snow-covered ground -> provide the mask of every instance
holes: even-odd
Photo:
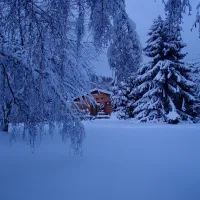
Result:
[[[200,125],[178,125],[136,124],[132,122],[119,121],[115,120],[99,120],[91,122],[85,122],[86,133],[87,135],[84,144],[84,157],[73,156],[66,144],[62,143],[56,136],[52,139],[45,138],[39,148],[32,155],[30,147],[19,143],[15,143],[10,147],[7,136],[0,133],[0,200],[200,200]]]

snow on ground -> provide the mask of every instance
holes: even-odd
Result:
[[[73,156],[66,144],[60,142],[56,136],[53,140],[46,138],[44,139],[39,149],[32,155],[29,147],[19,143],[15,143],[10,147],[7,136],[0,133],[0,200],[200,200],[200,125],[170,125],[148,124],[136,124],[132,122],[119,121],[114,120],[98,120],[90,122],[84,122],[87,136],[84,145],[84,157]]]

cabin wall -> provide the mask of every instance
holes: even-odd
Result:
[[[95,100],[97,104],[96,105],[92,104],[90,100],[86,97],[82,97],[82,100],[79,99],[81,98],[77,98],[74,103],[73,108],[76,108],[77,105],[81,110],[87,110],[89,111],[91,115],[96,115],[101,111],[105,112],[107,114],[111,115],[112,111],[113,111],[111,103],[110,94],[103,93],[101,92],[95,91],[91,93]]]
[[[95,99],[97,103],[104,104],[108,103],[112,100],[110,100],[110,95],[104,93],[100,93],[97,92],[93,93],[92,94]]]
[[[100,110],[101,110],[110,115],[111,115],[112,111],[113,111],[111,103],[110,95],[108,94],[103,93],[96,91],[94,92],[92,92],[92,94],[94,97],[97,103],[100,104]],[[102,110],[101,108],[102,106]]]

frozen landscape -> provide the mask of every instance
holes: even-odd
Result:
[[[0,5],[0,191],[0,200],[200,200],[200,53],[199,39],[200,35],[200,0],[72,0],[1,0]]]
[[[200,151],[200,125],[193,125],[137,124],[127,121],[121,121],[112,119],[110,120],[98,120],[90,122],[85,122],[86,136],[83,147],[84,154],[82,157],[73,155],[70,151],[67,144],[63,143],[55,134],[52,140],[47,136],[43,140],[41,145],[33,155],[30,147],[18,142],[11,146],[6,135],[1,133],[0,138],[0,199],[3,200],[63,200],[134,200],[200,200],[200,159],[199,155]]]

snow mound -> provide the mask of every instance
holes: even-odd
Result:
[[[168,123],[173,124],[178,124],[176,123],[180,122],[181,118],[179,114],[178,113],[174,111],[170,111],[166,116],[166,119]]]

